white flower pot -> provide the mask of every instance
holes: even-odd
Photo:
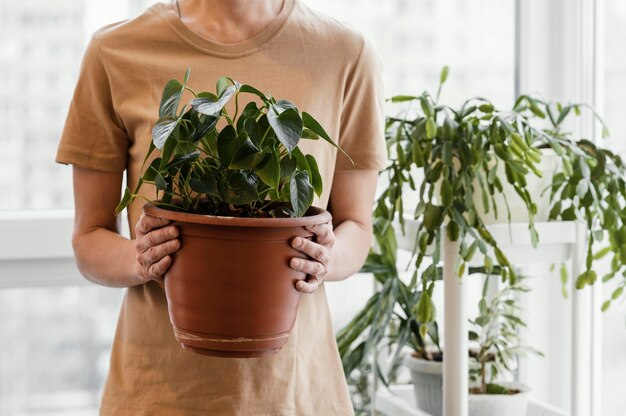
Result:
[[[503,187],[503,193],[494,195],[495,202],[498,208],[498,216],[496,218],[491,197],[489,199],[489,212],[485,212],[480,187],[477,182],[474,187],[474,203],[485,224],[508,223],[508,218],[505,200],[505,196],[510,209],[511,223],[528,222],[528,209],[521,198],[507,180],[503,162],[498,166],[497,175],[501,180]],[[535,217],[535,222],[542,222],[548,220],[550,207],[550,190],[545,190],[551,186],[553,175],[560,163],[560,159],[553,150],[546,149],[542,151],[542,159],[540,163],[536,165],[538,170],[543,174],[541,178],[531,172],[526,176],[527,188],[533,200],[537,207],[537,213]]]
[[[497,383],[506,388],[516,389],[521,392],[509,395],[495,394],[469,394],[469,416],[526,416],[530,389],[524,385],[516,383]]]
[[[417,407],[434,416],[441,416],[443,408],[443,396],[442,392],[443,380],[443,362],[429,361],[417,358],[407,353],[403,362],[411,371]],[[520,390],[520,393],[508,395],[469,394],[469,416],[526,416],[529,392],[529,388],[524,385],[513,383],[497,383],[503,386]]]
[[[411,371],[415,395],[416,404],[418,408],[434,416],[442,416],[443,397],[442,392],[442,383],[443,365],[441,362],[425,360],[414,357],[410,354],[407,354],[404,359],[404,365],[408,367]]]

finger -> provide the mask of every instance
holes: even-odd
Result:
[[[292,269],[296,270],[321,279],[325,276],[326,272],[326,268],[322,263],[315,261],[307,260],[299,258],[292,258],[290,265]]]
[[[137,239],[136,246],[138,252],[142,253],[146,251],[151,247],[161,244],[165,242],[176,238],[179,234],[178,228],[175,226],[167,226],[167,227],[158,229],[151,231],[143,236],[141,236]]]
[[[154,217],[148,215],[142,214],[137,224],[136,229],[139,233],[145,234],[156,228],[160,228],[165,226],[171,222],[166,219]]]
[[[144,266],[149,267],[153,264],[158,262],[165,257],[177,251],[180,247],[180,240],[174,239],[158,245],[151,247],[146,251],[140,255],[141,259],[140,261]]]
[[[326,265],[329,261],[328,250],[323,245],[301,237],[297,237],[293,239],[292,244],[293,247],[312,258]]]
[[[306,280],[301,280],[297,282],[295,286],[298,291],[302,293],[308,294],[312,294],[319,288],[320,282],[316,277],[312,276],[308,276]]]
[[[328,244],[334,242],[335,237],[334,235],[333,228],[331,223],[325,223],[327,224],[322,224],[311,226],[306,226],[305,229],[315,234],[317,242],[321,244]]]
[[[150,279],[157,279],[162,277],[170,267],[172,262],[172,258],[168,255],[157,262],[153,264],[148,268],[147,275]]]

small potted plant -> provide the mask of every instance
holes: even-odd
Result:
[[[521,283],[521,276],[515,284],[506,284],[492,296],[488,298],[487,289],[491,279],[486,278],[483,288],[483,296],[479,303],[479,316],[470,322],[473,328],[468,334],[472,346],[469,351],[470,361],[469,377],[470,381],[469,414],[475,416],[525,416],[529,389],[526,385],[502,381],[505,374],[513,371],[519,357],[527,352],[540,353],[529,347],[520,345],[519,330],[525,325],[520,315],[521,310],[516,296],[517,292],[529,290]],[[417,403],[418,407],[434,416],[440,416],[442,412],[443,357],[437,343],[437,350],[433,353],[424,354],[425,348],[421,348],[406,356],[404,362],[411,370]]]
[[[301,139],[322,139],[336,146],[320,124],[309,114],[300,111],[289,101],[277,100],[253,87],[222,76],[217,82],[216,92],[195,92],[188,85],[189,69],[182,82],[172,79],[165,85],[159,109],[159,118],[152,131],[152,142],[145,158],[143,174],[133,192],[127,188],[116,212],[122,211],[136,198],[146,199],[145,214],[170,220],[179,227],[181,245],[164,279],[169,313],[176,337],[184,348],[202,354],[226,357],[259,357],[273,354],[285,344],[295,321],[300,299],[295,283],[306,276],[288,267],[290,257],[303,256],[288,244],[295,237],[311,238],[312,234],[303,227],[332,221],[327,211],[311,206],[315,195],[322,193],[322,182],[314,156],[304,154],[297,145]],[[154,185],[157,194],[152,201],[139,193],[144,184]],[[184,91],[192,92],[194,98],[179,110]],[[254,97],[241,107],[239,99],[242,94]],[[231,117],[225,107],[232,99],[235,109]]]

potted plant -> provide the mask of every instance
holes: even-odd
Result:
[[[585,105],[550,103],[528,95],[520,97],[510,111],[499,111],[485,98],[469,99],[458,110],[439,103],[440,92],[449,72],[443,68],[437,95],[395,96],[390,101],[408,103],[405,113],[387,118],[386,137],[391,162],[382,174],[386,184],[374,207],[374,243],[362,272],[373,274],[380,288],[348,325],[338,332],[337,339],[346,375],[350,377],[370,365],[374,366],[372,372],[385,383],[389,382],[402,357],[402,350],[406,345],[423,350],[435,324],[435,312],[431,297],[436,283],[442,276],[440,247],[443,238],[460,241],[460,261],[456,266],[460,276],[478,249],[485,259],[482,267],[470,267],[469,272],[497,273],[512,284],[516,284],[516,273],[487,228],[492,212],[509,222],[512,218],[513,204],[518,203],[529,226],[532,242],[539,241],[533,224],[538,212],[548,212],[548,219],[583,220],[590,236],[586,271],[576,279],[578,288],[597,279],[591,263],[602,256],[613,253],[612,271],[603,278],[609,279],[624,272],[626,231],[626,168],[618,156],[583,139],[576,140],[564,128],[567,118],[579,114]],[[414,244],[413,257],[406,270],[407,279],[397,264],[397,228]],[[381,366],[378,360],[370,361],[374,351],[392,347],[387,366]],[[598,252],[592,252],[591,243],[603,237],[607,246]],[[406,233],[406,210],[413,211],[410,233]],[[558,160],[542,165],[547,150],[551,151]],[[611,299],[622,297],[624,282],[612,295]],[[536,179],[544,181],[540,186],[529,182]],[[535,203],[544,196],[541,207]],[[562,267],[562,280],[568,277]]]
[[[181,244],[165,277],[165,289],[170,317],[176,337],[184,348],[202,354],[226,357],[259,357],[273,354],[285,344],[295,321],[301,295],[295,288],[295,282],[306,277],[288,266],[290,257],[304,256],[290,246],[289,241],[297,236],[309,238],[313,235],[303,227],[332,221],[327,211],[311,206],[315,195],[322,193],[322,182],[314,156],[303,154],[298,145],[301,138],[322,139],[336,146],[320,124],[309,114],[300,112],[292,102],[275,99],[250,86],[222,76],[217,82],[216,93],[193,91],[188,85],[189,69],[182,82],[172,79],[165,85],[159,109],[159,118],[152,131],[152,142],[145,158],[143,174],[133,192],[127,188],[116,212],[121,211],[137,198],[146,199],[145,214],[173,221],[179,228]],[[144,184],[152,184],[156,189],[155,199],[151,200],[139,193]],[[179,110],[184,91],[192,92],[194,98]],[[239,99],[243,93],[255,98],[240,108]],[[231,117],[225,107],[232,99],[235,109]]]
[[[483,294],[479,304],[479,316],[470,322],[473,328],[468,334],[472,346],[469,351],[470,361],[469,377],[470,381],[469,414],[476,416],[525,416],[529,389],[526,385],[501,381],[506,373],[511,373],[521,355],[530,352],[541,354],[532,348],[520,345],[519,329],[526,326],[520,316],[521,310],[516,293],[529,290],[521,283],[521,276],[515,284],[506,284],[492,296],[488,297],[489,276],[483,285]],[[440,349],[437,343],[435,353],[424,354],[425,349],[421,348],[405,356],[404,363],[411,370],[416,399],[418,407],[434,416],[442,416],[443,357]]]

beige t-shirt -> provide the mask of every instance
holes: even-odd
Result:
[[[187,66],[191,68],[190,86],[197,91],[213,91],[218,77],[224,75],[294,102],[301,110],[311,113],[352,158],[355,165],[324,141],[302,140],[301,149],[317,157],[325,192],[314,204],[324,207],[328,205],[334,172],[342,170],[362,169],[377,170],[384,168],[386,157],[383,130],[382,90],[377,59],[371,47],[359,34],[330,18],[312,11],[298,0],[286,0],[278,17],[259,34],[241,43],[225,45],[209,41],[189,30],[178,17],[172,5],[158,3],[136,18],[108,26],[95,33],[86,51],[79,79],[58,150],[57,161],[104,172],[125,172],[132,188],[140,176],[141,163],[151,140],[151,129],[157,118],[160,97],[164,84],[171,78],[182,79]],[[312,295],[303,296],[297,320],[286,346],[273,357],[250,359],[226,359],[201,356],[182,350],[175,339],[169,319],[163,287],[157,281],[127,289],[121,311],[111,357],[110,368],[101,405],[101,415],[168,415],[238,415],[339,416],[353,413],[331,324],[324,286]],[[128,210],[131,231],[140,214],[142,202],[138,200]],[[152,198],[154,191],[144,188],[143,192]]]

